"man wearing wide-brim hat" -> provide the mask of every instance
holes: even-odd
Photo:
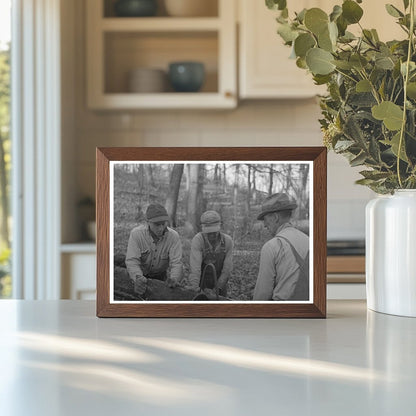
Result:
[[[262,209],[257,219],[262,220],[273,238],[264,244],[261,251],[259,272],[254,291],[253,300],[261,301],[272,300],[278,301],[299,300],[309,300],[309,237],[294,227],[290,222],[293,210],[297,208],[297,203],[285,193],[277,193],[268,197],[262,205]]]
[[[149,205],[146,211],[146,223],[134,228],[130,234],[126,257],[126,265],[130,278],[133,280],[135,292],[140,296],[145,293],[148,278],[166,281],[169,286],[174,287],[179,283],[182,277],[182,248],[179,236],[177,232],[168,226],[169,216],[164,206],[155,203]]]
[[[190,265],[190,270],[189,281],[191,288],[195,290],[218,289],[218,295],[225,297],[227,296],[227,283],[233,268],[232,256],[233,244],[232,238],[221,231],[221,217],[216,211],[210,210],[203,213],[200,220],[202,231],[195,235],[191,242]]]

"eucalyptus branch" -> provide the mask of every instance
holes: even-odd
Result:
[[[340,70],[337,68],[335,68],[335,71],[349,79],[355,83],[357,83],[357,80],[349,75],[344,73]]]
[[[360,73],[361,77],[367,81],[370,85],[372,94],[378,105],[380,102],[381,101],[377,91],[374,85],[369,78],[364,68],[363,67],[361,72],[360,70]]]
[[[413,46],[414,28],[414,0],[410,0],[409,7],[410,5],[410,24],[408,42],[408,49],[405,71],[403,92],[404,90],[403,110],[402,125],[401,125],[399,142],[397,158],[397,172],[399,184],[402,189],[403,186],[400,169],[400,158],[403,145],[405,130],[406,126],[407,94],[407,85],[409,78],[409,72]]]

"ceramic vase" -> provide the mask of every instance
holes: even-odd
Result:
[[[416,317],[416,190],[398,190],[392,195],[379,197],[370,201],[366,208],[366,277],[367,305],[369,309],[379,312],[396,315]]]

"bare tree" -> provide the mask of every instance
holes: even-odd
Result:
[[[171,225],[176,228],[176,215],[179,192],[182,177],[184,168],[184,164],[174,164],[171,174],[170,179],[168,195],[167,196],[165,206],[171,221]]]
[[[227,168],[226,164],[223,164],[223,189],[225,194],[227,187],[227,180],[226,178]]]
[[[272,195],[273,191],[273,178],[274,172],[273,165],[270,165],[269,172],[269,185],[268,194],[271,195]]]
[[[187,221],[192,228],[194,234],[197,232],[198,226],[198,210],[197,206],[198,198],[198,188],[200,177],[200,172],[201,164],[189,164],[189,172],[189,188],[187,206]]]
[[[239,189],[238,182],[240,168],[240,164],[236,164],[235,167],[234,181],[233,188],[233,218],[234,222],[233,233],[233,239],[235,242],[237,227],[237,216],[238,212],[237,208],[238,198]]]

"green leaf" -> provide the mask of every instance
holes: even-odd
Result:
[[[369,148],[369,152],[375,164],[375,165],[379,166],[381,161],[381,157],[380,150],[379,146],[378,141],[373,135],[370,139]]]
[[[338,28],[336,24],[337,23],[331,22],[328,24],[329,34],[330,38],[333,45],[336,46],[338,35]]]
[[[321,85],[329,83],[331,80],[331,76],[329,75],[323,75],[315,74],[313,77],[313,79],[316,85]]]
[[[368,63],[366,59],[362,56],[358,54],[353,54],[355,55],[352,55],[349,61],[353,67],[359,70],[363,69]]]
[[[365,186],[369,186],[374,183],[374,180],[372,179],[358,179],[360,180],[356,180],[355,183],[356,184]]]
[[[334,151],[337,152],[344,152],[354,145],[354,142],[349,140],[338,140],[335,145],[334,147]]]
[[[382,120],[387,129],[394,131],[401,129],[403,115],[403,111],[400,106],[397,105],[390,101],[384,101],[379,104],[372,107],[372,114],[374,118],[378,120]]]
[[[304,23],[309,30],[316,35],[318,35],[326,30],[327,30],[328,16],[322,9],[318,8],[312,8],[307,10],[305,14]]]
[[[385,7],[388,13],[392,16],[397,18],[402,17],[405,15],[398,9],[394,6],[390,4],[386,4]]]
[[[341,60],[333,60],[332,63],[338,68],[342,70],[348,70],[352,69],[352,66],[350,62]]]
[[[268,8],[272,10],[282,10],[286,8],[287,4],[286,0],[265,0],[265,3]]]
[[[289,43],[295,40],[298,35],[298,32],[292,29],[292,27],[288,24],[280,24],[277,31],[278,33],[286,43]]]
[[[406,62],[402,62],[400,67],[400,71],[403,77],[406,75]],[[409,73],[411,73],[416,70],[416,65],[413,61],[409,62]]]
[[[342,15],[349,24],[353,24],[359,22],[363,14],[363,9],[354,1],[350,0],[346,0],[342,5],[342,9],[343,11]]]
[[[378,34],[376,29],[371,29],[371,31],[373,38],[376,42],[379,42],[380,41],[379,38]]]
[[[336,22],[338,29],[339,33],[341,37],[345,35],[348,24],[348,23],[342,14],[341,16],[339,16]]]
[[[334,45],[331,39],[329,31],[329,30],[328,26],[327,29],[319,34],[318,37],[318,44],[320,48],[325,50],[329,52],[333,52],[334,50]]]
[[[346,121],[344,128],[344,133],[349,139],[353,141],[358,145],[360,149],[366,148],[366,140],[363,131],[361,127],[362,121],[357,115],[351,115]]]
[[[367,80],[366,79],[359,81],[356,85],[356,91],[359,92],[371,92],[372,88],[371,87],[371,83]]]
[[[348,43],[356,39],[356,36],[352,33],[348,31],[345,31],[344,35],[339,38],[339,42],[346,43]],[[339,30],[339,26],[337,25],[338,30]]]
[[[368,171],[363,171],[359,172],[364,178],[368,179],[377,180],[384,179],[390,176],[392,174],[389,172],[382,172],[375,170],[366,170]]]
[[[297,67],[301,68],[302,69],[308,69],[305,58],[303,57],[299,57],[296,59],[296,63]]]
[[[305,57],[309,49],[313,48],[316,44],[316,42],[314,38],[311,34],[307,33],[301,33],[295,40],[294,44],[294,48],[295,52],[298,57]]]
[[[319,48],[313,48],[308,51],[306,55],[306,62],[310,71],[315,75],[316,74],[325,75],[331,73],[335,69],[335,65],[332,63],[333,59],[333,55],[329,52],[326,51]]]
[[[416,100],[416,82],[411,82],[407,84],[407,97],[411,99]]]
[[[386,70],[393,70],[394,68],[395,62],[394,62],[392,57],[378,56],[377,58],[376,56],[375,63],[376,67]]]
[[[305,8],[303,9],[302,10],[302,11],[296,14],[296,18],[299,22],[303,23],[304,21],[305,15],[307,11],[307,9]]]
[[[363,32],[363,36],[366,42],[372,45],[376,42],[375,41],[373,38],[373,35],[371,31],[366,29],[363,29],[362,34]]]
[[[366,161],[367,157],[367,155],[363,152],[362,151],[359,155],[354,158],[353,157],[350,161],[350,165],[351,167],[355,167],[361,165]]]
[[[391,141],[382,141],[385,145],[391,146],[391,150],[396,157],[398,157],[400,140],[400,132],[398,132],[398,133],[394,135]],[[410,162],[409,161],[406,154],[405,147],[405,142],[403,139],[402,145],[400,149],[400,159],[406,162]]]
[[[334,5],[332,13],[329,16],[331,22],[335,22],[338,18],[338,17],[342,15],[342,7],[338,5]]]

